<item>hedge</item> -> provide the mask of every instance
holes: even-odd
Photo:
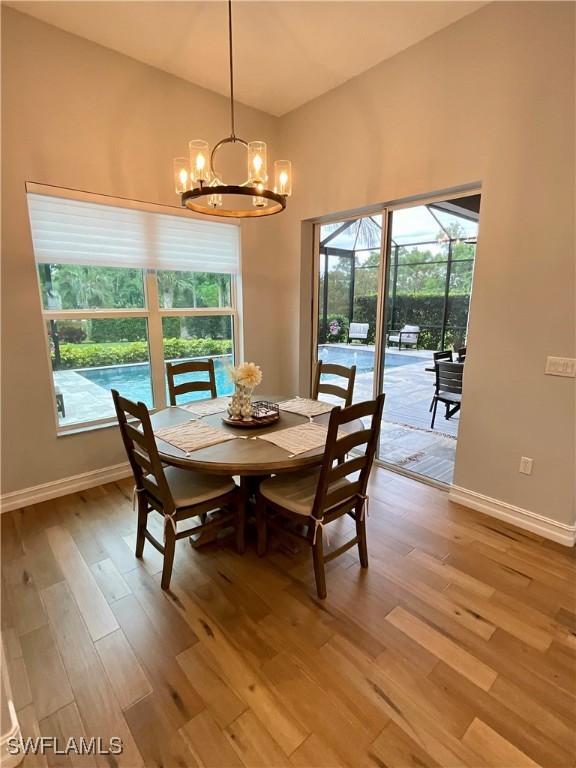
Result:
[[[441,328],[430,328],[430,326],[442,326],[444,295],[422,295],[416,296],[404,294],[396,294],[394,318],[388,317],[387,330],[400,329],[406,324],[418,325],[422,328],[418,345],[426,349],[438,349],[441,341]],[[449,299],[448,320],[445,341],[445,347],[459,346],[465,342],[469,302],[469,295],[451,295]],[[356,298],[354,304],[354,322],[369,322],[368,343],[374,343],[377,299],[376,294]]]
[[[56,365],[53,354],[54,369],[71,369],[112,365],[147,362],[149,358],[148,344],[144,341],[136,341],[121,343],[108,343],[60,344],[60,365]],[[170,338],[164,340],[164,354],[166,359],[171,359],[231,354],[232,344],[231,340],[211,339],[190,339]]]
[[[199,316],[189,317],[168,316],[163,319],[163,332],[166,337],[175,338],[180,337],[183,326],[186,330],[189,336],[202,339],[209,338],[225,339],[229,337],[231,322],[229,316],[211,316],[205,317]],[[147,335],[146,318],[130,318],[102,319],[94,319],[87,321],[89,341],[101,343],[108,342],[119,342],[146,341]]]

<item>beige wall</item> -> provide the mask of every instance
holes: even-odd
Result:
[[[304,370],[306,350],[298,347],[299,325],[293,319],[309,311],[308,272],[301,268],[300,220],[479,181],[483,184],[480,233],[470,319],[469,347],[455,484],[564,523],[574,522],[574,380],[544,376],[545,355],[574,356],[574,5],[570,3],[495,3],[486,7],[285,117],[282,121],[282,150],[294,162],[296,191],[288,213],[280,224],[289,254],[283,261],[285,338],[291,354],[285,358],[284,378],[296,383],[299,365]],[[517,473],[521,455],[534,457],[534,473],[529,477]]]
[[[240,108],[239,120],[243,134],[280,141],[281,153],[294,161],[296,191],[287,213],[267,221],[246,223],[243,236],[246,356],[263,364],[269,391],[289,392],[302,381],[307,353],[299,334],[309,332],[310,272],[302,267],[302,219],[481,181],[483,194],[480,237],[470,322],[469,354],[455,484],[566,523],[573,522],[574,422],[574,380],[543,376],[546,354],[574,356],[574,6],[570,3],[518,3],[492,4],[278,121],[252,110]],[[24,181],[31,180],[174,205],[169,172],[172,157],[183,150],[189,137],[203,134],[210,142],[227,133],[227,102],[220,97],[120,55],[4,8],[3,116],[3,422],[4,492],[20,489],[120,462],[124,460],[115,429],[56,439],[48,387],[49,378],[25,203]],[[521,454],[535,458],[534,473],[530,478],[517,473]]]
[[[24,185],[27,180],[169,205],[178,204],[171,180],[172,157],[185,154],[189,138],[201,136],[213,143],[229,132],[228,100],[212,93],[7,8],[3,6],[2,85],[3,115],[2,138],[3,229],[2,298],[2,429],[2,491],[6,493],[120,463],[125,460],[116,428],[56,439],[43,330],[27,214]],[[246,355],[261,363],[266,373],[266,385],[274,392],[280,388],[278,351],[272,340],[276,338],[274,294],[278,291],[278,275],[266,269],[271,245],[270,224],[258,228],[250,221],[243,230],[243,285]],[[251,108],[238,107],[237,124],[242,134],[270,141],[273,151],[278,121]],[[265,325],[260,320],[263,312],[269,319]]]

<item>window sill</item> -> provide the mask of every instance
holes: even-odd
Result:
[[[72,435],[76,435],[97,430],[108,429],[112,427],[118,427],[118,423],[115,419],[103,423],[87,424],[82,424],[65,429],[57,428],[56,433],[57,438],[63,438]]]
[[[117,427],[118,428],[118,422],[114,416],[109,420],[97,423],[81,424],[75,426],[71,425],[68,429],[57,428],[56,433],[56,438],[61,438],[73,435],[83,434],[89,432]],[[149,409],[150,416],[156,413],[158,409]],[[129,419],[129,423],[137,423],[137,419]]]

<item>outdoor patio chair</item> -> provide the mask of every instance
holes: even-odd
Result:
[[[433,353],[434,368],[436,368],[437,362],[442,360],[452,362],[453,360],[453,354],[452,350],[444,350],[442,351],[438,351]],[[432,411],[435,401],[433,396],[430,406],[429,411],[430,412]]]
[[[331,413],[322,468],[302,473],[281,474],[261,482],[257,494],[256,508],[259,556],[263,556],[267,550],[268,527],[277,528],[298,539],[306,541],[312,550],[317,595],[322,600],[327,596],[325,573],[325,564],[354,546],[358,546],[361,568],[368,568],[366,528],[367,500],[366,488],[378,441],[385,395],[381,393],[376,400],[360,403],[344,409],[336,407]],[[355,523],[356,536],[325,555],[324,551],[324,530],[327,525],[345,515],[349,515]],[[370,427],[338,437],[340,427],[356,420],[370,420]],[[296,524],[289,528],[290,521]]]
[[[217,394],[213,359],[211,358],[205,361],[188,361],[177,363],[168,362],[166,365],[170,404],[173,406],[177,404],[176,399],[178,395],[191,392],[204,391],[210,391],[210,398],[216,398]],[[185,381],[179,384],[175,382],[176,377],[190,373],[202,373],[200,372],[208,373],[208,380],[199,380]]]
[[[347,367],[336,364],[329,364],[319,360],[316,365],[313,388],[312,389],[312,399],[317,400],[320,393],[329,394],[342,398],[345,406],[350,406],[352,402],[356,371],[356,366]],[[322,375],[331,375],[340,377],[346,380],[346,387],[337,384],[329,383],[321,380]]]
[[[418,346],[420,331],[420,327],[417,325],[404,325],[400,331],[396,330],[389,332],[387,338],[388,344],[397,344],[399,351],[404,343],[404,347],[415,346],[418,350]]]
[[[146,539],[164,556],[161,585],[164,590],[169,588],[171,578],[176,540],[207,532],[214,532],[233,522],[236,530],[236,547],[239,553],[244,552],[244,508],[232,477],[207,475],[174,467],[164,467],[160,459],[151,423],[148,409],[143,402],[135,403],[121,396],[116,390],[112,390],[113,399],[122,438],[134,478],[138,509],[136,556],[141,559]],[[164,544],[157,540],[147,527],[148,515],[153,510],[164,516]],[[200,524],[182,531],[177,530],[178,523],[192,517],[200,517]],[[208,512],[222,509],[226,512],[217,518],[206,521]],[[128,422],[135,420],[140,424]]]
[[[369,323],[350,323],[348,335],[348,340],[350,344],[354,340],[362,341],[366,341],[368,337]]]
[[[435,391],[433,399],[431,429],[434,429],[435,420],[438,402],[442,402],[446,407],[445,418],[449,419],[459,411],[461,406],[461,401],[463,377],[463,364],[445,361],[438,361],[435,372],[436,378]]]

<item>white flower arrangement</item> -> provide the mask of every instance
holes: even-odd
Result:
[[[235,384],[253,389],[261,383],[262,379],[262,371],[259,366],[252,362],[245,362],[235,366],[231,366],[229,369],[229,374],[230,378]]]

